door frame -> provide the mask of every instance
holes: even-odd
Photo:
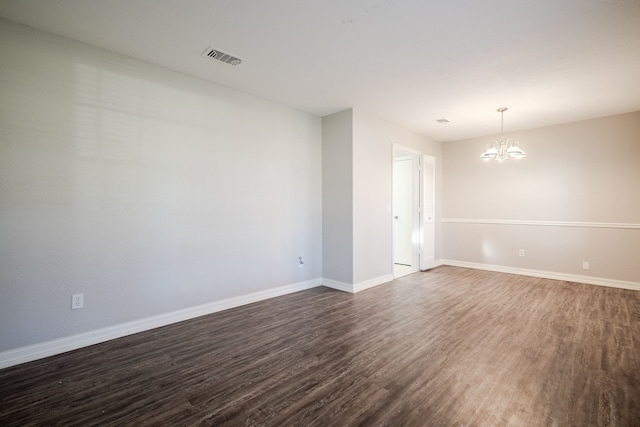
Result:
[[[420,255],[422,236],[421,237],[422,226],[422,218],[420,210],[421,202],[421,172],[422,152],[399,144],[393,143],[392,156],[391,160],[392,168],[391,181],[392,195],[392,202],[391,206],[393,206],[393,168],[395,164],[396,153],[402,156],[410,156],[412,160],[412,179],[411,177],[412,187],[411,195],[412,203],[412,255],[411,257],[412,261],[411,268],[412,272],[416,272],[420,270]],[[395,278],[395,258],[394,249],[395,237],[393,211],[392,208],[390,217],[391,221],[392,238],[391,243],[392,247],[391,268]]]
[[[424,271],[432,268],[436,266],[435,255],[435,249],[436,245],[435,241],[436,195],[436,158],[433,156],[421,154],[420,181],[420,210],[421,214],[420,229],[420,270]]]

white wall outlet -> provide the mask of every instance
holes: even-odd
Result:
[[[81,293],[79,294],[73,294],[72,297],[71,308],[74,309],[78,309],[83,308],[83,294]]]
[[[520,249],[518,255],[520,256],[518,257],[523,257],[525,256],[525,252],[524,249]]]
[[[302,268],[304,265],[304,261],[302,257],[300,256],[299,255],[297,262],[298,268]]]
[[[589,261],[583,261],[582,265],[582,269],[585,270],[589,270],[590,268],[590,266]]]

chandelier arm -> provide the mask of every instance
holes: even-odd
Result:
[[[500,138],[496,140],[491,144],[488,145],[487,148],[480,157],[485,160],[497,160],[502,161],[511,158],[518,158],[518,159],[526,157],[526,152],[520,148],[519,144],[517,141],[510,138],[506,139],[504,137],[504,112],[509,109],[506,107],[502,107],[496,110],[501,113],[501,131]]]

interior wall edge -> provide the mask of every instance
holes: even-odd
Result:
[[[447,259],[442,260],[443,265],[455,266],[460,267],[513,274],[557,280],[569,282],[573,282],[601,286],[640,291],[640,282],[636,282],[613,279],[579,275],[556,272],[521,268],[498,265],[487,264],[463,261]]]
[[[358,292],[377,286],[390,282],[395,279],[393,273],[390,273],[363,281],[353,284],[354,293]]]
[[[329,288],[349,293],[355,293],[354,289],[352,284],[331,279],[323,278],[321,282],[321,285]]]
[[[323,279],[318,278],[226,299],[167,313],[99,329],[5,351],[0,353],[0,369],[6,368],[100,343],[179,322],[225,310],[316,287],[321,286]]]

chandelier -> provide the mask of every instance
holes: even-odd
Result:
[[[497,160],[502,161],[511,158],[522,158],[526,157],[526,153],[520,147],[517,141],[510,138],[505,139],[503,134],[504,116],[504,112],[508,110],[506,107],[503,107],[496,110],[501,113],[501,134],[499,139],[488,145],[486,150],[480,157],[485,160]]]

